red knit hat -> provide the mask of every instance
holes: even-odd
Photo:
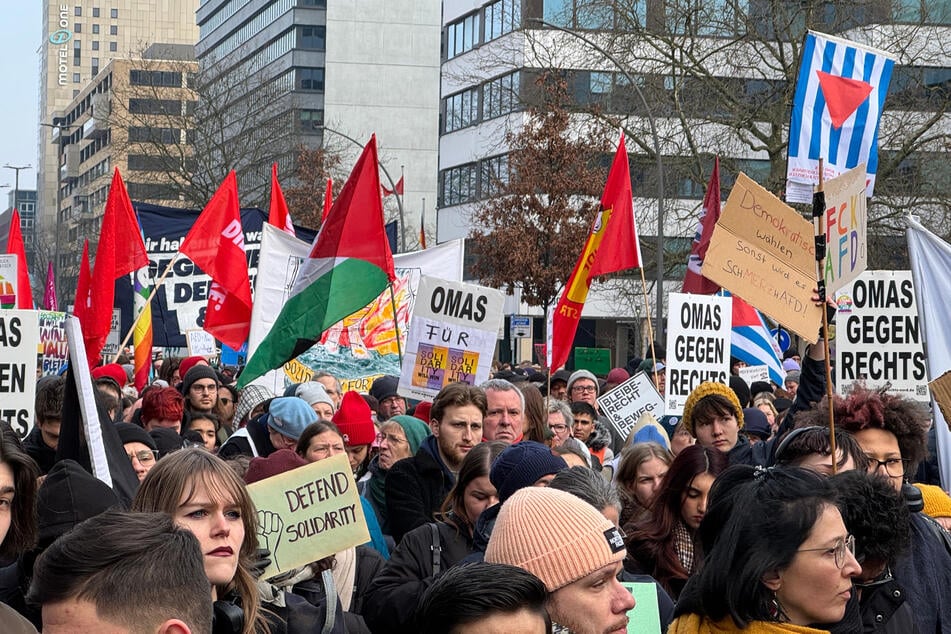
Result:
[[[208,364],[206,359],[201,356],[191,356],[182,360],[179,366],[179,374],[183,377],[191,368],[200,363]]]
[[[414,410],[413,415],[414,416],[426,424],[429,425],[431,418],[432,403],[427,401],[423,401],[418,404]]]
[[[250,484],[309,464],[292,449],[281,449],[271,453],[267,458],[257,457],[252,459],[245,475],[245,483]]]
[[[376,437],[376,432],[372,419],[372,412],[363,397],[355,391],[349,391],[344,394],[339,410],[334,414],[332,420],[337,426],[347,446],[370,445]]]
[[[111,363],[92,369],[92,375],[93,379],[97,379],[105,377],[110,378],[116,382],[120,388],[124,387],[128,382],[128,376],[124,368],[120,365],[115,363]]]

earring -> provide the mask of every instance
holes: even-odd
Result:
[[[776,622],[784,620],[784,612],[782,607],[778,600],[776,593],[773,590],[772,596],[769,602],[769,613],[772,621],[778,621]]]

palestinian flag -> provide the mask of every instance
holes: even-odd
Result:
[[[336,323],[371,303],[395,278],[393,260],[385,231],[375,134],[363,151],[341,192],[332,206],[307,258],[303,263],[289,298],[265,338],[251,355],[248,363],[239,380],[239,388],[294,358],[318,342],[322,333]]]

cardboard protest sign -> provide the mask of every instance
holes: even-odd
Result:
[[[930,388],[935,402],[939,408],[942,415],[951,431],[951,369],[929,383]]]
[[[36,311],[18,310],[0,310],[0,419],[6,421],[21,438],[25,437],[34,424],[34,402],[35,398],[37,351],[39,343],[39,331]]]
[[[0,309],[14,309],[17,305],[17,295],[16,290],[18,278],[18,256],[14,254],[2,254],[0,257]]]
[[[102,350],[102,354],[104,358],[113,357],[119,353],[119,346],[121,342],[121,311],[118,307],[113,309],[110,330]]]
[[[190,329],[185,331],[188,352],[189,356],[197,356],[208,357],[218,355],[218,348],[214,336],[202,329]]]
[[[756,381],[770,382],[769,369],[767,365],[758,365],[756,366],[748,366],[740,368],[739,367],[738,374],[750,387]]]
[[[732,299],[728,297],[670,293],[669,298],[665,415],[681,415],[685,401],[690,392],[703,382],[711,381],[727,383],[729,374],[729,360],[732,325]]]
[[[702,274],[810,342],[815,343],[822,316],[821,309],[811,302],[812,289],[816,287],[816,270],[815,249],[812,225],[796,212],[741,172],[717,223],[702,268]]]
[[[622,582],[622,584],[635,597],[635,607],[628,612],[629,620],[626,631],[630,634],[661,634],[661,626],[656,587],[655,583],[637,582]]]
[[[647,411],[657,419],[664,415],[664,399],[657,391],[650,379],[645,373],[639,372],[607,393],[597,398],[600,412],[606,415],[621,437],[626,439],[642,415]]]
[[[867,244],[866,229],[867,225],[866,172],[864,163],[825,183],[824,189],[826,205],[825,216],[825,230],[827,247],[823,273],[827,288],[831,292],[841,288],[856,278],[867,269]]]
[[[420,280],[416,300],[410,323],[398,389],[398,393],[407,397],[431,401],[445,385],[456,381],[476,385],[488,379],[499,330],[503,321],[503,294],[495,289],[423,276]]]
[[[912,275],[910,271],[868,271],[837,293],[836,342],[836,387],[839,394],[849,394],[858,383],[874,389],[890,384],[889,391],[923,402],[931,400],[927,385],[927,370]]]
[[[257,510],[259,545],[271,551],[272,564],[263,572],[262,578],[266,579],[348,548],[367,542],[370,538],[356,485],[346,454],[338,455],[250,484],[247,488]]]

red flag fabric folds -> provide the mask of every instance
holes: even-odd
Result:
[[[79,321],[84,334],[88,328],[88,318],[87,313],[90,301],[91,272],[88,255],[89,251],[89,243],[87,238],[84,243],[80,264],[73,313]]]
[[[715,225],[719,218],[721,210],[720,201],[721,194],[719,180],[719,160],[717,156],[707,188],[703,202],[697,229],[694,237],[682,288],[682,292],[709,295],[716,293],[721,289],[719,285],[702,276],[702,265],[711,240]]]
[[[296,235],[287,204],[277,177],[277,163],[272,163],[272,178],[270,194],[269,213],[268,223],[283,230],[285,232],[291,235],[296,236]]]
[[[333,179],[328,176],[326,185],[324,203],[321,221],[321,226],[326,220],[329,212],[333,205]]]
[[[47,277],[44,294],[44,309],[52,311],[57,311],[58,307],[55,286],[55,276],[52,261],[48,261],[48,266]]]
[[[395,194],[402,196],[404,193],[404,178],[403,175],[395,185],[393,190],[389,189],[382,185],[382,189],[384,196],[389,196]]]
[[[29,271],[26,258],[25,249],[21,228],[21,221],[18,211],[14,208],[11,216],[6,253],[17,256],[17,284],[16,289],[18,309],[33,309],[32,291],[29,276]]]
[[[204,209],[183,241],[180,251],[187,256],[212,279],[208,302],[204,318],[203,329],[233,349],[239,349],[247,339],[250,327],[252,300],[240,213],[236,175],[232,170]]]

